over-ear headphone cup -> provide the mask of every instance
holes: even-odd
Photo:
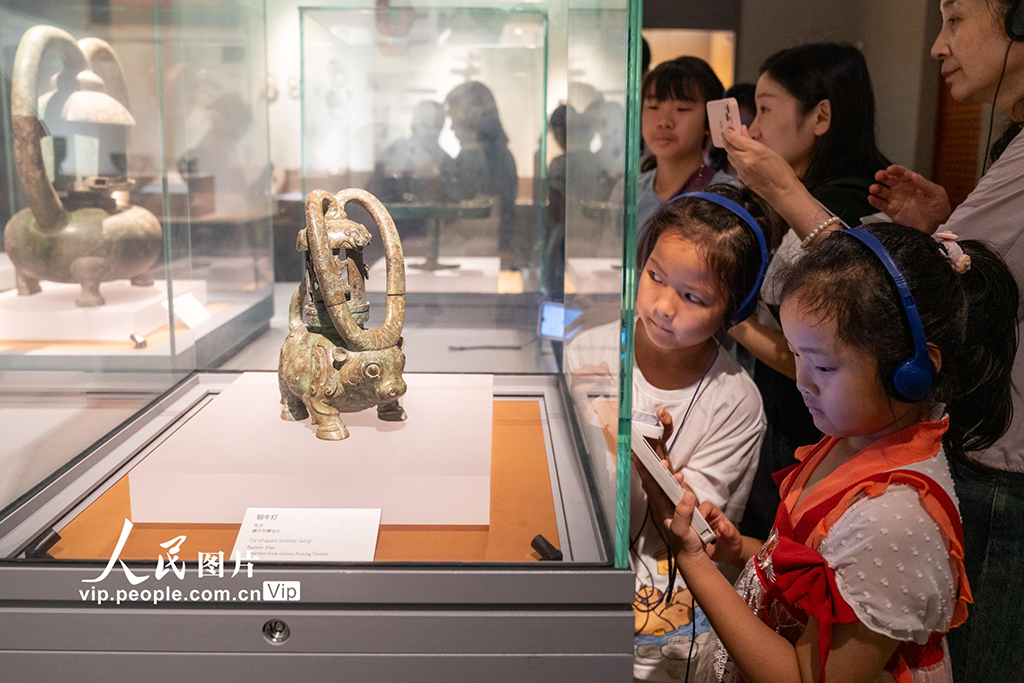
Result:
[[[923,400],[928,394],[932,385],[934,370],[929,358],[925,357],[924,359],[914,358],[899,365],[893,374],[893,385],[897,394],[896,398],[905,402],[912,403]]]
[[[1024,41],[1024,2],[1018,0],[1009,11],[1006,16],[1005,23],[1005,29],[1008,36],[1014,41]]]

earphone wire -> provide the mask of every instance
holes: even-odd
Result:
[[[1015,41],[1011,39],[1005,54],[1002,69],[993,98],[990,114],[990,118],[985,149],[985,154],[983,162],[982,177],[987,171],[991,153],[990,148],[994,122],[994,117],[998,96],[1005,74],[1008,62],[1009,52]]]
[[[692,662],[694,645],[695,645],[696,633],[696,619],[695,598],[691,590],[691,640],[687,660],[686,674],[684,680],[689,681],[690,666]]]
[[[683,429],[683,428],[700,391],[703,382],[714,363],[717,359],[726,335],[723,333],[716,342],[716,347],[707,364],[698,382],[694,393],[689,403],[678,428],[676,429],[671,441],[665,451],[666,457],[670,453]]]

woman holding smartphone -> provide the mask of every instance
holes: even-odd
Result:
[[[808,246],[841,221],[859,226],[861,217],[876,212],[866,198],[876,171],[890,165],[876,144],[874,95],[865,59],[856,46],[834,43],[812,43],[776,52],[765,60],[755,90],[756,114],[745,139],[768,151],[783,169],[774,170],[797,183],[823,217],[824,228],[807,242]],[[754,378],[763,397],[769,426],[761,451],[759,468],[740,530],[747,535],[767,537],[780,500],[770,474],[794,463],[795,448],[817,441],[820,437],[795,385],[795,364],[778,322],[780,274],[800,256],[802,241],[808,235],[793,229],[786,234],[767,272],[759,315],[731,329],[729,334],[755,356]],[[741,179],[759,193],[763,190],[748,179],[747,168],[737,165]],[[736,138],[736,133],[727,131],[726,136]]]

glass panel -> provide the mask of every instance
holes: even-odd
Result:
[[[0,521],[55,478],[87,461],[90,452],[201,365],[210,364],[265,324],[271,315],[270,180],[268,157],[262,3],[229,3],[188,13],[145,6],[110,8],[89,4],[77,9],[39,4],[30,13],[0,9],[0,223],[5,225],[0,264]],[[234,168],[248,194],[236,198],[227,180],[216,186],[209,177],[190,183],[188,151],[198,149]],[[237,115],[248,112],[249,126],[220,125],[219,131],[232,127],[232,141],[209,141],[214,103],[230,97]],[[204,208],[230,200],[249,208],[214,225],[202,221]],[[245,258],[246,268],[231,259]]]
[[[558,366],[551,348],[537,339],[538,305],[541,295],[544,233],[543,211],[533,195],[543,196],[546,127],[548,15],[545,3],[519,9],[498,1],[493,8],[430,8],[418,2],[416,9],[302,9],[303,53],[303,155],[305,191],[364,187],[380,198],[395,218],[406,260],[407,311],[405,336],[410,348],[432,351],[407,355],[409,372],[554,372]],[[383,246],[375,232],[364,256],[370,269],[367,287],[373,326],[383,310],[384,272]],[[357,206],[352,208],[354,221],[370,220]]]
[[[0,262],[0,476],[0,510],[13,510],[26,495],[68,468],[78,456],[185,376],[192,366],[191,354],[176,350],[167,302],[172,286],[168,269],[160,188],[162,176],[161,122],[153,91],[157,44],[151,12],[71,11],[38,5],[35,16],[0,8],[0,158],[0,220],[5,226]],[[157,192],[149,196],[140,191],[155,183]]]
[[[204,368],[231,354],[241,342],[266,324],[273,293],[271,168],[268,161],[266,60],[262,3],[249,0],[205,7],[184,7],[159,13],[164,78],[162,95],[166,118],[166,149],[168,193],[173,202],[167,222],[185,260],[175,260],[172,266],[190,270],[175,278],[176,316],[191,323],[178,328],[179,345],[196,344],[196,363]],[[233,322],[231,337],[206,337]]]
[[[465,279],[506,271],[508,282],[497,292],[514,293],[538,289],[539,234],[534,221],[531,177],[544,133],[544,75],[547,19],[542,12],[481,9],[426,10],[409,23],[409,10],[312,10],[303,10],[304,166],[307,191],[321,187],[364,187],[379,197],[390,209],[403,236],[411,291],[415,292],[419,271],[431,275],[441,269]]]
[[[568,72],[564,152],[551,162],[550,182],[552,206],[564,201],[564,298],[567,308],[582,312],[575,322],[577,329],[564,351],[563,366],[579,419],[584,450],[594,476],[599,501],[612,528],[616,566],[625,567],[627,562],[629,495],[629,415],[632,368],[632,319],[635,273],[635,213],[624,208],[634,207],[638,156],[636,137],[625,132],[638,130],[638,106],[627,77],[640,63],[633,51],[608,49],[610,45],[638,46],[638,31],[630,29],[630,17],[625,2],[571,2],[569,11]]]
[[[625,566],[626,543],[617,529],[626,522],[629,458],[617,457],[628,426],[629,390],[619,401],[619,363],[630,365],[632,344],[614,333],[607,372],[592,392],[569,371],[569,345],[540,334],[543,310],[559,334],[567,327],[546,303],[582,310],[581,328],[590,333],[609,323],[617,331],[622,314],[621,289],[632,290],[632,220],[622,214],[636,183],[636,143],[626,141],[636,103],[627,98],[626,1],[532,3],[528,8],[496,0],[493,7],[370,9],[362,1],[329,8],[276,7],[265,45],[262,7],[245,3],[158,10],[147,41],[133,46],[131,74],[151,73],[150,83],[136,85],[148,122],[156,122],[144,142],[149,175],[135,192],[152,203],[163,225],[163,268],[176,324],[167,333],[174,368],[221,371],[198,374],[174,385],[155,409],[126,430],[135,445],[108,442],[97,451],[117,466],[66,505],[50,526],[60,537],[49,556],[69,560],[106,560],[126,518],[136,526],[121,558],[154,561],[161,543],[186,534],[182,559],[245,548],[253,528],[241,526],[248,509],[264,504],[280,508],[367,508],[382,510],[375,553],[369,559],[387,561],[529,563],[546,558],[540,535],[563,553],[563,563]],[[399,353],[393,343],[382,348],[350,348],[339,309],[367,320],[355,323],[379,329],[397,298],[388,294],[387,245],[369,212],[347,203],[344,223],[332,195],[348,187],[370,190],[394,217],[407,275],[400,375],[387,359]],[[317,189],[346,283],[339,295],[315,277],[308,263],[307,197]],[[282,354],[282,343],[322,332],[325,343]],[[288,62],[276,59],[270,79],[261,66],[271,55],[293,55],[302,79],[292,82]],[[301,306],[293,297],[304,279],[320,301]],[[349,374],[376,379],[364,403]],[[94,408],[123,421],[127,410],[115,400]],[[314,366],[340,386],[321,391]],[[279,357],[299,365],[277,377]],[[281,165],[271,174],[265,158],[278,154]],[[272,290],[277,309],[266,331]]]

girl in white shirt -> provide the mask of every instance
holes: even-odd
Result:
[[[735,521],[741,518],[755,468],[764,427],[764,410],[755,384],[728,354],[720,351],[716,335],[736,319],[738,306],[755,290],[764,257],[753,230],[733,211],[698,196],[686,195],[667,203],[651,220],[649,233],[640,248],[641,267],[636,304],[632,408],[658,414],[666,432],[658,446],[674,472],[682,472],[699,499],[713,502]],[[676,646],[690,629],[690,599],[671,591],[666,563],[667,549],[659,528],[648,519],[646,497],[634,474],[631,507],[631,557],[637,573],[635,678],[660,681],[681,680],[689,650]],[[566,361],[578,381],[589,375],[609,374],[618,363],[621,326],[616,322],[583,332],[567,348]],[[748,189],[718,184],[707,189],[747,210],[760,226],[768,249],[776,247],[785,228],[768,205]]]

